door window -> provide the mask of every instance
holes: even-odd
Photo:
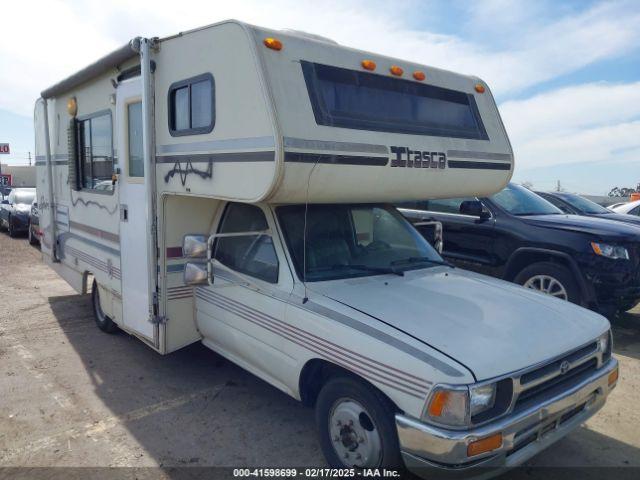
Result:
[[[86,189],[109,191],[113,190],[112,178],[114,163],[112,143],[112,134],[111,113],[107,112],[94,115],[88,118],[79,121],[79,137],[80,141],[79,156],[79,161],[81,173],[81,188]]]
[[[267,221],[263,211],[254,205],[235,203],[230,203],[227,207],[218,232],[220,234],[235,234],[232,236],[219,238],[215,241],[213,258],[232,269],[270,283],[277,283],[279,266],[277,255],[270,235],[267,231],[268,227]]]
[[[144,177],[143,147],[142,128],[142,102],[131,103],[127,107],[128,129],[128,177]]]

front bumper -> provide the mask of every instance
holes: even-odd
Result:
[[[596,413],[604,404],[608,395],[615,385],[608,386],[608,375],[618,367],[617,359],[611,358],[606,364],[581,382],[568,390],[539,404],[472,430],[448,430],[423,423],[413,418],[398,414],[396,420],[401,451],[406,467],[418,475],[425,476],[447,472],[452,474],[490,476],[499,473],[500,469],[517,466],[530,458],[567,434]],[[501,448],[473,457],[467,457],[467,447],[469,443],[502,432],[503,442]]]

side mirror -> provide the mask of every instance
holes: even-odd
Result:
[[[459,210],[461,214],[466,215],[478,217],[483,220],[487,220],[490,216],[489,212],[483,209],[483,206],[481,202],[476,200],[470,200],[468,201],[463,201],[460,206]]]
[[[208,243],[208,239],[205,235],[195,234],[189,234],[184,236],[182,249],[183,251],[183,256],[187,258],[207,258]]]
[[[184,281],[185,285],[193,286],[204,285],[209,284],[210,278],[209,270],[207,264],[203,262],[188,262],[185,264],[184,277]]]

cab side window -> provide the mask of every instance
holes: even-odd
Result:
[[[214,258],[231,269],[270,283],[277,283],[278,279],[279,263],[270,233],[266,232],[268,228],[268,223],[263,211],[259,208],[253,205],[237,203],[229,203],[226,208],[217,234],[233,234],[228,237],[218,238],[214,245]]]

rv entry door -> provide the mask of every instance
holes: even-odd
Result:
[[[120,172],[119,181],[120,223],[121,273],[122,299],[122,317],[125,328],[135,332],[154,343],[154,326],[149,320],[149,309],[147,263],[146,215],[145,175],[143,157],[141,81],[139,77],[118,84],[116,106],[117,113],[116,117],[118,137],[118,152]]]

